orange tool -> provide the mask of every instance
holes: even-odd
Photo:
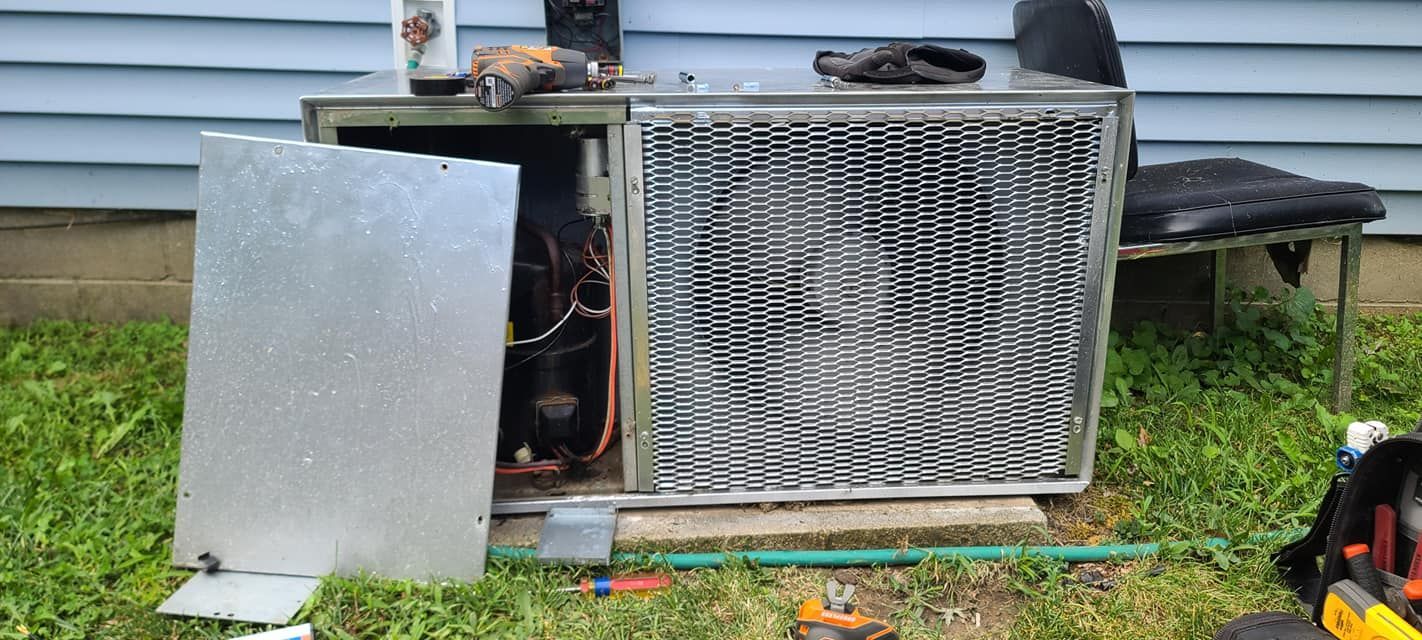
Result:
[[[582,579],[579,585],[560,589],[561,592],[578,592],[595,597],[605,597],[618,594],[632,594],[644,596],[650,596],[653,592],[670,587],[672,582],[671,576],[663,574],[628,576],[618,577],[599,577],[591,579]]]
[[[558,47],[513,45],[477,48],[473,51],[471,74],[475,79],[474,92],[480,105],[488,109],[501,110],[513,104],[526,93],[554,91],[583,87],[601,77],[598,65],[590,62],[583,52]]]
[[[898,640],[899,636],[893,627],[877,619],[861,615],[850,602],[854,592],[854,585],[844,584],[842,593],[837,587],[841,584],[832,577],[826,584],[826,598],[811,598],[802,605],[790,630],[791,636],[796,640]]]
[[[1422,615],[1422,596],[1422,580],[1408,580],[1404,585],[1402,589],[1403,594],[1414,614]]]

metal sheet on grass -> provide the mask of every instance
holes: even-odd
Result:
[[[204,133],[202,145],[188,375],[174,554],[177,565],[195,566],[198,554],[212,552],[227,570],[315,576],[366,571],[401,578],[473,578],[483,573],[491,494],[519,168],[491,163]]]
[[[161,614],[269,624],[286,624],[296,614],[319,586],[321,580],[315,577],[227,571],[208,573],[199,570],[156,610]]]

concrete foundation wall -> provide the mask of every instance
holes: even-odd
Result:
[[[185,323],[189,315],[192,274],[194,220],[187,214],[169,212],[26,209],[0,209],[0,325],[24,324],[42,318],[102,321],[156,320],[166,318]],[[1184,326],[1208,323],[1211,255],[1199,254],[1128,262],[1119,264],[1113,322],[1120,327],[1144,318]],[[1365,312],[1422,312],[1422,238],[1372,236],[1365,238],[1361,282],[1362,307]],[[1274,292],[1284,287],[1261,246],[1231,251],[1227,273],[1233,285],[1250,288],[1261,285]],[[1336,298],[1339,244],[1335,241],[1317,241],[1304,282],[1324,302]]]
[[[186,323],[189,315],[192,276],[194,219],[164,212],[22,209],[0,209],[0,325],[21,324],[44,318],[104,321],[152,320],[167,318]]]
[[[1404,236],[1368,236],[1364,240],[1360,280],[1360,308],[1363,312],[1390,313],[1409,313],[1422,311],[1422,237]],[[1312,290],[1320,301],[1331,302],[1336,300],[1338,287],[1340,242],[1336,240],[1314,241],[1307,272],[1302,276],[1302,284]],[[1227,271],[1230,283],[1243,287],[1263,286],[1274,291],[1281,287],[1279,278],[1263,247],[1250,247],[1230,252]]]
[[[1118,263],[1112,326],[1122,330],[1141,320],[1148,320],[1184,328],[1207,328],[1211,317],[1210,306],[1212,286],[1213,253],[1199,253]],[[1360,311],[1364,313],[1409,313],[1422,311],[1422,238],[1406,236],[1365,236],[1360,277]],[[1260,286],[1276,294],[1286,287],[1263,246],[1230,250],[1226,263],[1227,282],[1232,286],[1251,290]],[[1301,280],[1323,304],[1331,304],[1337,299],[1340,241],[1331,239],[1314,241],[1308,268]]]

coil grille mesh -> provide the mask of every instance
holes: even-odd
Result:
[[[1088,248],[1103,123],[1099,115],[1059,112],[1006,116],[988,109],[954,113],[778,114],[728,113],[656,114],[642,124],[647,309],[654,489],[659,492],[799,489],[1019,481],[1062,476],[1075,386]]]

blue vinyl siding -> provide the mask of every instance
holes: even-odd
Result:
[[[293,139],[299,136],[297,97],[390,64],[386,2],[253,0],[176,3],[164,0],[0,0],[0,206],[192,209],[195,203],[197,132],[205,129]],[[1364,181],[1382,190],[1391,218],[1369,226],[1369,233],[1422,234],[1422,72],[1422,3],[1397,0],[1108,0],[1122,45],[1128,79],[1138,92],[1137,123],[1144,163],[1232,154],[1316,177]],[[627,63],[637,69],[688,69],[805,66],[818,49],[853,50],[891,40],[922,39],[975,50],[996,66],[1015,65],[1009,0],[803,0],[694,2],[689,0],[622,0]],[[541,0],[462,0],[457,8],[459,49],[466,52],[477,43],[543,42]]]

